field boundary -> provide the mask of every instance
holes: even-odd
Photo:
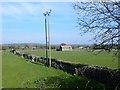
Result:
[[[105,67],[97,66],[93,66],[82,64],[77,64],[66,62],[60,61],[56,59],[53,59],[52,57],[51,62],[51,67],[62,70],[65,72],[69,73],[70,74],[84,77],[95,80],[96,81],[103,83],[112,85],[117,88],[120,88],[120,69],[115,69],[113,70],[109,68]],[[49,66],[49,59],[47,60],[46,58],[34,55],[24,54],[26,53],[22,53],[19,51],[17,51],[13,49],[11,50],[10,51],[10,52],[20,57],[24,58],[29,61],[33,63],[41,63],[47,66]]]

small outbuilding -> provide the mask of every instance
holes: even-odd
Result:
[[[71,51],[72,50],[72,46],[68,45],[62,45],[59,47],[59,51]]]
[[[32,50],[36,50],[36,47],[32,47]]]
[[[25,50],[25,47],[21,47],[22,50]]]

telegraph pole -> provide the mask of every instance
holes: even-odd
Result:
[[[48,57],[49,59],[49,65],[51,68],[51,51],[50,38],[50,22],[49,17],[51,12],[51,8],[50,11],[45,12],[47,13],[43,13],[45,17],[45,31],[46,45],[46,57],[48,63]],[[48,25],[47,23],[46,16],[48,16]],[[49,49],[49,54],[48,51],[48,47]],[[48,26],[48,27],[47,28],[47,26]]]
[[[44,13],[43,13],[45,17],[45,33],[46,45],[46,58],[48,63],[48,42],[47,35],[48,37],[47,32],[47,24],[46,15],[48,14]]]
[[[51,51],[50,38],[50,18],[49,17],[51,12],[51,8],[49,12],[47,12],[48,16],[48,40],[49,52],[49,65],[51,68]]]

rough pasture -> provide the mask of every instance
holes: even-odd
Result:
[[[3,70],[2,76],[3,74],[2,81],[3,85],[1,85],[5,88],[26,88],[24,87],[31,88],[81,88],[85,89],[94,88],[102,88],[109,87],[109,88],[111,87],[88,79],[75,76],[72,76],[62,71],[51,68],[46,67],[40,64],[39,65],[31,63],[20,57],[18,57],[15,55],[7,52],[3,52],[3,56],[2,54],[3,60],[2,66]]]
[[[118,68],[118,58],[116,57],[114,57],[114,52],[109,52],[109,53],[105,51],[100,53],[96,52],[98,53],[96,55],[95,52],[81,51],[52,51],[51,54],[52,54],[52,58],[58,59],[60,60],[67,61],[75,63],[85,64],[94,65],[104,66],[114,69]],[[40,56],[45,57],[45,50],[38,50],[34,51],[21,51],[28,54],[32,54]]]
[[[83,64],[74,64],[67,62],[60,61],[56,59],[55,61],[55,59],[51,59],[51,66],[57,69],[59,69],[64,71],[73,75],[78,75],[79,77],[79,75],[87,78],[96,80],[97,81],[101,81],[99,82],[110,84],[116,87],[118,87],[120,82],[120,78],[119,77],[120,73],[119,70],[113,70],[106,67],[96,66],[90,66]],[[48,65],[48,60],[47,62],[46,58],[33,55],[31,55],[29,56],[32,56],[32,62],[28,57],[29,55],[27,54],[25,54],[21,53],[22,56],[24,57],[22,58],[24,58],[30,61],[31,62],[36,63],[41,63],[45,65]],[[15,51],[17,52],[14,54],[18,55],[19,57],[21,57],[21,56],[19,56],[20,55],[20,52]]]
[[[2,72],[1,74],[2,70],[2,51],[0,49],[0,88],[2,88]]]

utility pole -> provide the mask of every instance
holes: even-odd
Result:
[[[50,11],[47,11],[46,13],[43,13],[45,17],[45,36],[46,36],[46,58],[48,63],[48,60],[49,60],[49,65],[51,67],[51,45],[50,45],[50,20],[49,17],[51,12],[51,8]],[[47,20],[46,20],[46,16],[48,16],[48,28],[47,28]],[[48,49],[49,49],[49,53],[48,53]],[[48,58],[49,58],[49,59]]]
[[[48,44],[47,35],[48,37],[47,32],[47,24],[46,15],[48,14],[44,13],[43,13],[45,17],[45,33],[46,45],[46,58],[48,63]]]
[[[50,38],[50,17],[49,17],[51,12],[51,8],[49,12],[47,12],[48,16],[48,40],[49,52],[49,65],[51,68],[51,51]]]

